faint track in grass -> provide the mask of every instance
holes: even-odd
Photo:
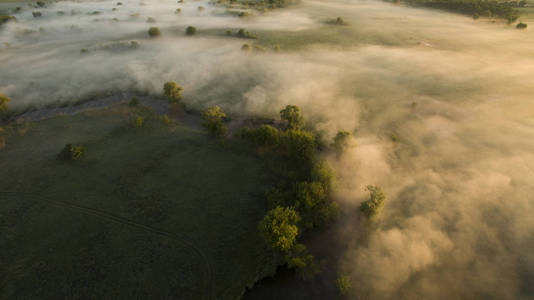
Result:
[[[86,214],[95,216],[113,222],[131,227],[140,229],[150,233],[166,237],[178,242],[192,249],[201,259],[205,265],[206,269],[206,276],[205,289],[208,293],[206,299],[215,299],[213,295],[213,270],[208,258],[203,251],[185,238],[179,236],[174,233],[162,230],[121,217],[99,209],[89,207],[66,201],[52,199],[48,196],[38,194],[34,193],[24,192],[0,191],[0,200],[4,195],[9,196],[15,196],[34,199],[38,201],[40,200],[52,205],[69,208]]]

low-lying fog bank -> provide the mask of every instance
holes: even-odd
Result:
[[[358,145],[336,163],[339,180],[337,197],[346,209],[355,209],[366,198],[365,185],[380,184],[389,196],[382,215],[374,228],[349,228],[345,230],[373,230],[368,240],[357,244],[346,254],[341,269],[351,276],[356,295],[371,299],[445,299],[466,298],[527,299],[534,295],[534,122],[534,61],[534,37],[530,31],[520,31],[500,22],[476,21],[466,17],[429,10],[409,8],[376,1],[304,1],[299,7],[276,11],[250,18],[232,17],[204,2],[148,1],[141,2],[127,0],[117,7],[116,1],[56,2],[41,10],[42,17],[34,18],[30,9],[16,15],[18,22],[6,23],[0,31],[0,91],[13,99],[11,106],[16,110],[58,102],[71,102],[103,91],[136,90],[159,93],[164,81],[173,80],[183,85],[185,104],[200,107],[217,103],[230,112],[275,116],[286,103],[300,105],[311,124],[331,137],[339,129],[354,130]],[[271,51],[247,53],[240,50],[242,44],[254,41],[225,36],[224,30],[240,28],[255,32],[314,32],[331,35],[344,42],[327,44],[303,39],[305,50],[286,51],[282,42],[280,52]],[[159,26],[163,36],[151,40],[146,33],[150,26]],[[328,25],[326,20],[341,16],[348,25]],[[184,35],[188,25],[196,26],[199,33],[191,37]],[[146,23],[148,17],[156,18],[155,23]],[[132,47],[130,41],[138,41],[139,47]],[[182,8],[181,14],[175,14],[175,8]]]

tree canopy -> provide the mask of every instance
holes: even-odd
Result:
[[[11,100],[10,98],[2,94],[0,94],[0,112],[1,112],[7,109],[8,105]]]
[[[260,231],[270,246],[283,252],[289,252],[295,244],[299,231],[297,225],[300,219],[299,215],[294,209],[287,207],[283,207],[277,206],[266,214],[260,223],[259,226]]]
[[[379,214],[385,202],[386,196],[382,189],[378,186],[369,185],[365,188],[369,191],[370,195],[369,199],[366,201],[361,203],[360,210],[363,214],[369,218],[372,218]]]
[[[280,111],[280,113],[281,119],[285,121],[288,129],[298,130],[302,128],[303,122],[303,118],[300,113],[300,109],[298,106],[292,105],[287,105],[284,109]]]
[[[164,90],[164,95],[168,97],[169,102],[174,103],[180,102],[182,99],[182,92],[183,88],[179,86],[176,82],[172,81],[165,83],[163,88]]]

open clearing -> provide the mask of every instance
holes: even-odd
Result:
[[[0,237],[0,298],[21,299],[49,299],[68,298],[101,299],[137,297],[159,299],[235,299],[243,293],[245,287],[272,270],[271,259],[257,232],[257,224],[265,212],[262,196],[269,179],[262,171],[262,164],[253,154],[233,143],[220,144],[192,125],[166,125],[155,117],[147,117],[144,128],[133,128],[128,124],[133,109],[123,105],[85,112],[70,116],[62,116],[21,126],[28,131],[9,129],[2,134],[7,135],[7,145],[0,153],[0,229],[2,233]],[[87,159],[77,162],[62,162],[56,156],[67,142],[86,146]]]

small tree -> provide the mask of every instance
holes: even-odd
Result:
[[[348,146],[350,140],[352,136],[351,132],[345,131],[339,131],[334,138],[334,140],[333,147],[338,157],[343,153]]]
[[[248,44],[243,44],[241,48],[241,50],[246,51],[250,51],[251,49],[250,45]]]
[[[85,156],[85,149],[83,146],[68,144],[66,144],[62,151],[59,153],[58,157],[63,160],[68,160],[75,161],[83,159]]]
[[[196,29],[196,28],[192,26],[188,26],[186,29],[186,34],[192,36],[190,35],[195,35],[197,30]]]
[[[209,108],[204,111],[202,115],[204,120],[203,126],[206,128],[211,135],[219,137],[226,135],[228,129],[224,126],[223,121],[226,116],[224,112],[219,106],[215,105],[215,106]]]
[[[7,109],[8,105],[11,100],[10,98],[2,94],[0,94],[0,112],[5,111]]]
[[[336,21],[334,22],[339,25],[343,25],[344,23],[344,21],[341,17],[337,17]]]
[[[307,280],[311,279],[316,276],[320,272],[319,267],[315,261],[315,258],[308,251],[305,245],[301,244],[295,244],[288,255],[286,255],[286,259],[289,269],[296,269],[297,272],[302,279]]]
[[[384,205],[386,197],[385,193],[382,190],[379,186],[368,185],[366,188],[370,194],[370,198],[366,201],[361,203],[360,207],[360,211],[367,217],[371,219],[379,214]]]
[[[300,113],[300,109],[298,106],[292,105],[287,105],[284,109],[280,111],[280,115],[282,120],[286,121],[287,127],[288,129],[295,130],[300,130],[302,126],[303,122],[303,118]]]
[[[182,99],[182,92],[183,88],[179,86],[176,82],[172,81],[165,83],[163,88],[164,92],[164,95],[169,99],[167,100],[171,103],[177,103],[181,101]]]
[[[151,37],[155,37],[160,36],[161,33],[158,27],[150,27],[148,31],[149,36]]]
[[[132,121],[132,126],[135,128],[139,128],[143,127],[144,123],[144,121],[145,121],[143,117],[139,116],[135,117]]]
[[[336,285],[338,289],[339,294],[342,296],[346,295],[349,291],[352,285],[350,279],[350,277],[346,275],[341,275],[337,278],[336,283]]]
[[[297,224],[300,218],[297,212],[292,208],[276,206],[277,207],[269,211],[262,220],[259,225],[259,229],[262,235],[269,246],[283,252],[287,252],[292,249],[295,244],[299,232]]]

